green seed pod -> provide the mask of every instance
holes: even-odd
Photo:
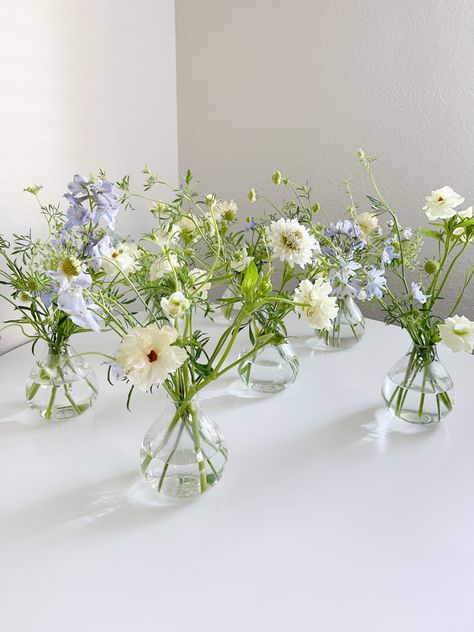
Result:
[[[438,271],[439,267],[439,265],[438,261],[434,260],[427,260],[425,263],[424,267],[424,271],[428,274],[434,274]]]

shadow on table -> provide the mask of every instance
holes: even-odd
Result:
[[[33,537],[47,535],[60,529],[63,538],[69,531],[77,534],[77,530],[112,532],[119,529],[130,529],[148,522],[158,522],[174,513],[186,504],[182,501],[168,501],[155,492],[147,482],[134,470],[81,488],[75,489],[37,503],[17,512],[12,512],[0,517],[0,538],[3,544]]]

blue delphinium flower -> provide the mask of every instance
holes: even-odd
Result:
[[[357,272],[361,267],[360,263],[353,261],[348,262],[343,262],[340,268],[336,269],[332,269],[329,273],[328,279],[333,289],[334,296],[342,297],[356,297],[359,293],[361,288],[360,281],[356,277]]]
[[[99,332],[103,326],[104,322],[100,314],[100,308],[90,300],[86,300],[83,295],[83,288],[79,285],[70,284],[66,289],[59,294],[57,303],[60,310],[69,315],[72,322],[78,326],[84,328]]]
[[[252,230],[256,230],[258,225],[254,217],[250,217],[246,219],[246,224],[243,231],[247,232]]]
[[[412,289],[411,291],[412,295],[416,301],[417,301],[422,305],[426,303],[428,298],[430,297],[430,295],[426,295],[422,292],[421,287],[421,283],[418,283],[412,282],[411,287],[412,285]]]
[[[382,263],[386,265],[390,265],[390,264],[394,259],[399,257],[399,254],[391,244],[391,240],[388,240],[382,253]]]
[[[79,204],[71,204],[67,212],[67,216],[68,220],[64,227],[66,231],[68,231],[75,226],[81,226],[88,223],[91,219],[91,215],[88,209],[85,208]]]
[[[376,296],[381,298],[386,287],[386,283],[385,272],[383,268],[379,269],[373,267],[368,270],[367,278],[368,282],[365,289],[367,296],[370,300]]]

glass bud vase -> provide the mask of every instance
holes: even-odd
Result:
[[[382,393],[389,410],[394,416],[408,422],[419,424],[428,424],[441,421],[452,410],[454,402],[453,382],[448,372],[439,359],[436,347],[433,346],[427,349],[412,346],[407,354],[387,373],[382,386]]]
[[[275,393],[284,390],[294,383],[298,374],[299,364],[297,357],[288,341],[277,345],[269,344],[256,351],[256,353],[242,361],[238,368],[238,372],[241,378],[248,388],[255,391],[267,393]],[[240,357],[247,355],[250,350],[241,352]]]
[[[221,478],[227,459],[227,449],[222,433],[218,427],[203,411],[197,398],[180,402],[168,401],[161,414],[149,429],[144,438],[140,454],[141,470],[146,479],[155,490],[166,496],[174,498],[188,498],[198,496],[213,487]]]
[[[334,348],[348,348],[358,343],[365,333],[365,320],[363,315],[355,300],[351,297],[338,297],[337,304],[339,308],[338,313],[333,322],[331,329],[319,332],[319,339],[327,346]]]
[[[96,377],[91,367],[84,357],[76,353],[70,345],[66,343],[59,348],[48,346],[38,357],[31,371],[26,383],[26,398],[28,406],[39,413],[43,418],[49,421],[69,419],[85,413],[94,403],[97,397],[98,390]]]

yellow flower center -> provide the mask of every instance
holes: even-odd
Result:
[[[455,324],[453,330],[456,335],[463,336],[467,335],[469,332],[469,327],[468,329],[465,325],[459,324]]]
[[[77,276],[81,271],[81,265],[79,261],[74,257],[66,257],[61,263],[60,267],[63,273],[67,276]]]

